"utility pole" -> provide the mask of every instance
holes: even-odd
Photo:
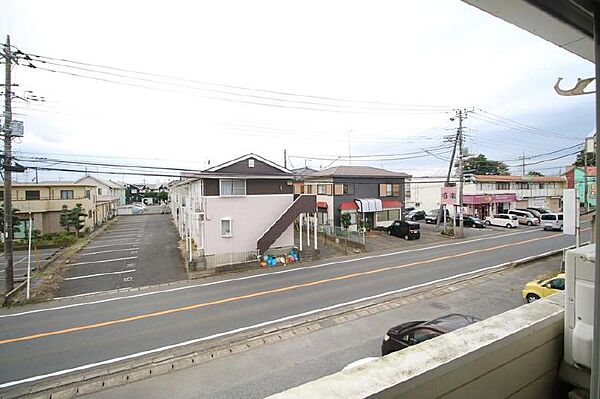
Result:
[[[444,187],[448,187],[449,186],[452,169],[454,165],[454,160],[456,152],[458,140],[458,132],[454,140],[453,149],[449,164],[448,172],[446,177],[446,181],[445,182]],[[445,207],[444,205],[440,205],[440,209],[437,217],[437,221],[436,225],[439,227],[440,224],[442,219],[446,220],[445,219]]]
[[[288,150],[284,149],[284,168],[288,169],[287,168],[287,151]]]
[[[463,126],[462,122],[467,116],[466,110],[460,110],[460,108],[457,112],[457,116],[459,120],[459,127],[457,133],[459,152],[458,172],[459,176],[459,182],[460,186],[458,196],[459,215],[458,224],[458,228],[459,232],[458,237],[460,238],[464,237],[463,210],[463,189],[464,185],[463,166],[464,161],[463,138]]]
[[[13,290],[13,241],[14,235],[12,223],[12,193],[11,158],[11,137],[12,113],[11,106],[12,94],[11,71],[12,57],[10,43],[10,36],[7,34],[6,45],[4,50],[5,68],[5,82],[4,95],[5,93],[4,126],[3,132],[4,136],[4,173],[4,254],[6,263],[5,270],[5,294]]]
[[[522,157],[520,157],[522,160],[522,175],[524,178],[525,174],[525,162],[526,156],[525,158],[525,154],[523,151]]]

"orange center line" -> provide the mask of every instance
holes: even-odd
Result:
[[[357,277],[365,276],[403,268],[457,258],[483,252],[487,252],[509,247],[533,242],[553,238],[561,234],[555,234],[553,235],[531,239],[514,243],[504,244],[489,248],[474,250],[446,256],[413,262],[401,265],[390,266],[362,272],[358,272],[289,286],[232,297],[159,311],[134,316],[91,324],[78,326],[59,330],[45,332],[24,336],[0,340],[0,345],[37,339],[52,336],[65,334],[126,323],[149,318],[163,316],[186,311],[198,309],[210,306],[239,301],[263,296],[295,290],[301,288],[316,286],[332,282],[350,279]]]

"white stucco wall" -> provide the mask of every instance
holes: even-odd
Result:
[[[293,194],[285,195],[265,195],[230,197],[206,197],[205,254],[208,255],[256,250],[257,240],[288,207],[293,201]],[[293,225],[290,225],[280,237],[271,247],[293,246],[294,242],[294,236]],[[230,218],[232,222],[232,237],[221,237],[221,218]]]

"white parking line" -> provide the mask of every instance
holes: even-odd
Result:
[[[338,261],[333,261],[320,264],[292,269],[286,269],[278,271],[220,280],[207,283],[196,284],[173,288],[119,297],[108,298],[99,300],[58,306],[54,307],[31,310],[18,313],[0,315],[0,319],[50,311],[61,310],[116,301],[127,300],[143,297],[168,293],[184,290],[204,287],[252,279],[268,278],[272,275],[301,272],[313,269],[341,264],[363,261],[369,259],[386,257],[408,253],[427,251],[438,248],[463,245],[475,242],[485,241],[509,236],[530,233],[534,230],[523,231],[468,240],[423,247],[419,248],[366,256]],[[560,236],[557,233],[556,237]]]
[[[37,381],[78,371],[86,370],[94,367],[108,365],[125,360],[137,358],[147,355],[161,352],[190,345],[209,340],[275,324],[298,318],[355,304],[415,289],[424,287],[446,281],[506,266],[513,262],[508,262],[487,267],[473,271],[458,274],[448,277],[435,280],[391,291],[381,293],[369,296],[308,311],[239,328],[181,342],[118,357],[94,363],[83,365],[69,369],[65,369],[42,375],[35,376],[19,380],[11,381],[0,384],[0,388],[5,388],[25,383]]]
[[[141,234],[129,234],[127,235],[123,235],[119,236],[109,237],[93,240],[96,242],[102,242],[120,240],[129,239],[133,238],[137,238],[141,237]]]
[[[131,256],[129,257],[118,258],[112,259],[95,261],[81,262],[71,264],[72,266],[76,266],[88,264],[102,263],[106,263],[118,261],[134,259],[137,259],[137,256]]]
[[[110,247],[125,246],[130,245],[134,245],[139,244],[139,240],[138,242],[129,243],[117,244],[112,244],[93,246],[86,246],[85,249],[93,249]]]
[[[110,250],[106,250],[80,254],[80,256],[86,256],[99,254],[116,252],[120,252],[133,250],[137,250],[140,248],[138,247],[132,247],[128,248],[118,249]]]
[[[131,270],[119,271],[117,272],[99,273],[87,275],[79,276],[74,277],[64,278],[65,281],[76,280],[90,278],[109,275],[116,275],[135,272],[135,268]]]

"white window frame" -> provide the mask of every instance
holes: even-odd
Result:
[[[254,159],[248,159],[248,167],[250,168],[254,168],[255,166],[255,164]]]
[[[232,219],[228,217],[225,217],[220,219],[220,231],[221,237],[232,237],[233,235],[233,230]],[[223,228],[223,222],[225,221],[229,223],[229,232],[228,234],[224,233]]]
[[[220,179],[219,182],[219,193],[221,197],[236,197],[245,196],[247,191],[246,179]],[[232,194],[223,194],[223,182],[228,182],[231,181],[232,183]],[[239,181],[243,182],[243,193],[241,194],[237,193],[236,195],[235,190],[235,184],[236,180],[238,183]]]

